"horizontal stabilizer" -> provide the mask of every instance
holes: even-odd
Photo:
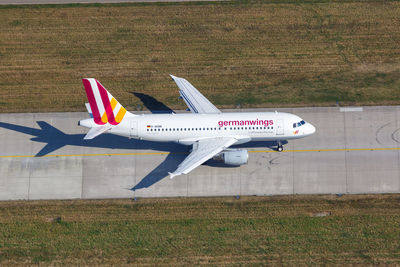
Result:
[[[89,131],[84,138],[85,140],[92,139],[103,133],[112,128],[111,126],[100,126],[98,127],[92,127]]]
[[[170,175],[170,179],[172,179],[176,176],[180,174],[176,174],[169,172],[167,173]]]

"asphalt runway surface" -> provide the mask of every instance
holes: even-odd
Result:
[[[212,160],[194,170],[190,174],[169,179],[168,172],[174,171],[179,164],[187,155],[190,148],[173,143],[160,143],[135,140],[108,134],[104,134],[92,140],[82,140],[88,129],[77,126],[77,120],[88,117],[87,113],[0,114],[0,200],[31,199],[43,199],[165,197],[309,194],[400,193],[400,108],[395,106],[340,108],[340,107],[277,109],[296,114],[316,126],[317,132],[313,136],[291,141],[284,146],[284,152],[274,152],[275,142],[253,142],[239,146],[249,149],[249,164],[238,167],[231,167]],[[272,111],[265,109],[258,111]]]

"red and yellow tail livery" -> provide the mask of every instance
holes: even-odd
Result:
[[[86,92],[89,102],[93,117],[95,123],[99,125],[103,125],[108,123],[112,125],[118,125],[122,121],[125,116],[127,112],[125,108],[110,94],[100,82],[93,78],[86,78],[82,79]]]

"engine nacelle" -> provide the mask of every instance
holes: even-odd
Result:
[[[223,151],[222,152],[216,155],[213,159],[222,161],[226,164],[229,165],[238,166],[243,165],[248,163],[248,154],[247,150],[241,149],[231,149]]]

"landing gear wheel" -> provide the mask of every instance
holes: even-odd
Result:
[[[278,141],[277,142],[277,150],[278,152],[282,152],[283,150],[283,146],[280,140]]]

